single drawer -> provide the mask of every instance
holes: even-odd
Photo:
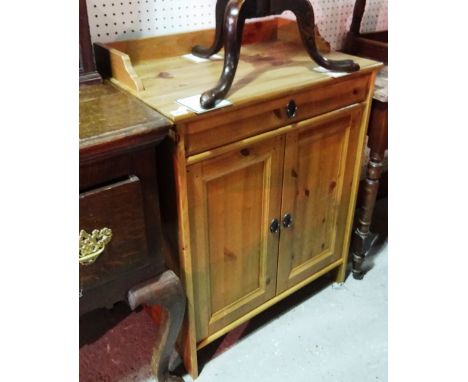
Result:
[[[306,119],[350,105],[364,101],[368,93],[371,77],[371,73],[365,73],[358,76],[347,76],[327,81],[311,90],[296,93],[252,106],[235,110],[217,114],[211,117],[207,113],[207,116],[187,125],[185,132],[185,147],[187,157],[196,154],[264,132]]]
[[[84,289],[102,284],[116,277],[121,273],[139,266],[147,259],[148,251],[143,204],[142,188],[139,178],[135,176],[131,176],[120,181],[85,192],[81,193],[79,197],[80,219],[80,288]],[[95,230],[94,238],[87,236],[92,235]]]

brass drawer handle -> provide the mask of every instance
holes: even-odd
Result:
[[[99,230],[95,228],[90,235],[86,230],[81,230],[79,236],[79,265],[88,265],[93,264],[102,253],[105,249],[106,245],[111,241],[112,237],[112,230],[108,228],[103,228]]]

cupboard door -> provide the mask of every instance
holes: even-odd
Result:
[[[324,117],[312,119],[299,123],[299,128],[287,134],[286,139],[284,167],[284,183],[281,214],[282,221],[278,269],[277,293],[280,293],[311,276],[318,271],[341,258],[344,249],[343,243],[349,210],[350,194],[357,162],[361,154],[357,152],[362,106],[356,105]]]
[[[233,322],[274,296],[276,292],[276,281],[279,232],[271,233],[270,227],[272,220],[279,217],[281,198],[284,145],[284,136],[280,136],[234,150],[210,159],[192,165],[187,168],[187,178],[191,251],[193,271],[197,335],[197,340],[203,339]]]

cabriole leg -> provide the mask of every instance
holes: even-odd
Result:
[[[353,72],[359,70],[360,68],[358,64],[351,60],[330,60],[322,56],[318,51],[315,41],[315,20],[313,8],[309,1],[304,0],[302,1],[288,1],[282,0],[279,4],[284,5],[284,10],[291,10],[296,16],[300,34],[304,45],[311,58],[319,65],[327,69],[335,71]]]
[[[186,302],[184,291],[180,282],[176,275],[171,271],[167,271],[158,277],[147,281],[131,289],[128,293],[128,302],[131,308],[134,309],[143,304],[150,306],[160,305],[166,312],[161,323],[161,327],[158,333],[158,337],[153,350],[151,365],[153,373],[158,382],[183,382],[183,379],[177,376],[170,375],[168,370],[170,358],[183,320]]]
[[[229,0],[217,0],[216,7],[216,24],[215,37],[213,43],[210,47],[203,47],[199,45],[192,48],[192,54],[193,54],[199,57],[207,58],[219,52],[223,46],[223,41],[224,29],[223,22],[227,4]]]
[[[224,24],[224,47],[225,53],[223,70],[220,79],[215,87],[203,93],[199,102],[203,108],[208,109],[215,106],[216,101],[223,99],[228,92],[232,84],[238,64],[242,39],[242,34],[245,21],[245,17],[241,14],[245,0],[229,0],[226,10]]]

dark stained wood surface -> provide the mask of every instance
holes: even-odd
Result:
[[[94,264],[87,266],[80,266],[80,314],[104,306],[109,306],[118,301],[126,299],[126,294],[130,287],[164,271],[165,246],[161,230],[158,193],[156,148],[159,142],[166,136],[171,124],[166,118],[138,100],[108,83],[93,85],[80,85],[80,120],[79,131],[80,165],[79,180],[80,202],[80,229],[85,229],[89,232],[107,226],[114,231],[114,235],[106,250]]]
[[[286,10],[292,11],[296,17],[300,35],[305,48],[311,58],[319,65],[329,70],[351,72],[360,70],[359,65],[351,60],[331,60],[322,56],[317,47],[315,39],[315,19],[313,7],[308,0],[296,0],[292,1],[284,0],[234,0],[230,1],[224,0],[218,0],[216,4],[216,29],[214,41],[210,47],[195,46],[192,50],[192,54],[206,58],[218,52],[224,44],[224,64],[221,76],[215,87],[202,93],[200,100],[201,107],[205,109],[213,108],[219,100],[223,99],[229,92],[234,79],[239,61],[243,32],[246,19],[282,14]]]
[[[159,276],[138,285],[131,289],[128,294],[128,301],[131,308],[134,309],[143,304],[150,306],[161,306],[164,310],[160,324],[160,328],[153,352],[151,364],[152,371],[158,382],[183,382],[183,378],[169,374],[169,364],[180,328],[181,328],[185,311],[186,301],[185,292],[179,279],[172,271],[168,270]]]
[[[95,263],[89,266],[80,266],[80,289],[82,293],[80,300],[80,312],[87,312],[91,307],[95,308],[104,306],[101,299],[105,299],[107,304],[116,303],[109,296],[125,298],[125,294],[130,287],[164,271],[165,246],[161,228],[156,167],[156,147],[149,147],[80,165],[79,181],[80,193],[80,229],[92,230],[102,228],[101,224],[113,230],[114,234],[108,248]],[[132,284],[126,284],[128,279],[134,280]],[[152,268],[149,274],[146,268]],[[94,289],[102,289],[102,293]]]
[[[118,89],[109,83],[94,85],[80,85],[80,118],[79,122],[80,154],[80,163],[128,151],[140,147],[156,143],[166,136],[171,124],[164,116],[145,105],[140,101],[128,94]]]
[[[159,382],[181,381],[181,378],[170,375],[168,371],[169,358],[171,354],[184,317],[185,303],[184,291],[178,278],[166,268],[165,259],[171,258],[162,231],[158,193],[157,164],[157,145],[167,134],[171,124],[167,119],[135,98],[107,83],[103,84],[80,86],[80,172],[79,176],[80,198],[80,228],[90,233],[95,229],[112,228],[112,238],[94,264],[80,265],[80,315],[101,307],[111,308],[116,302],[126,300],[133,309],[142,304],[161,305],[166,313],[161,324],[162,329],[154,347],[152,362],[152,369]],[[166,162],[162,167],[173,166]]]
[[[93,54],[92,44],[89,30],[89,26],[86,2],[86,0],[80,0],[79,3],[79,80],[80,84],[102,83],[102,79],[96,69]]]
[[[380,31],[364,33],[360,33],[363,16],[365,12],[367,1],[365,0],[356,0],[353,15],[351,26],[346,36],[343,52],[388,63],[388,31]]]
[[[131,175],[128,179],[105,186],[80,194],[80,229],[90,233],[95,229],[110,228],[112,232],[112,238],[106,246],[104,251],[95,263],[86,265],[80,266],[80,288],[85,288],[91,285],[108,281],[123,271],[136,268],[147,261],[148,252],[144,216],[141,183],[137,177]]]
[[[356,226],[354,230],[351,243],[352,263],[352,274],[355,279],[363,279],[364,273],[362,266],[366,255],[372,247],[375,237],[370,230],[373,216],[374,209],[378,193],[384,165],[385,152],[388,146],[388,103],[374,99],[372,105],[371,113],[368,131],[368,145],[370,149],[370,156],[365,177],[360,194],[359,206],[356,212],[357,216]]]

